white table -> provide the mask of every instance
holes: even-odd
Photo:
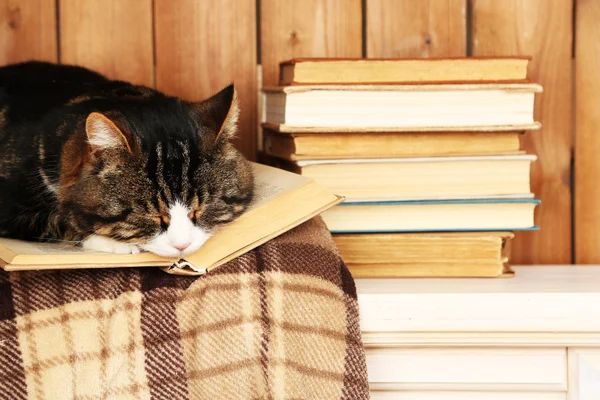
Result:
[[[367,364],[373,399],[432,400],[600,400],[600,266],[515,266],[516,276],[512,278],[482,279],[357,279],[361,324],[367,355]]]

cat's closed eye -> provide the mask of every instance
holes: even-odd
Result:
[[[168,215],[164,214],[155,214],[150,217],[159,225],[160,225],[162,230],[166,230],[170,224],[170,218]]]
[[[192,220],[196,220],[199,219],[204,211],[204,205],[193,210],[188,213],[188,218]]]

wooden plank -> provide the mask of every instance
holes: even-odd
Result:
[[[152,0],[104,0],[100,1],[90,0],[60,0],[60,61],[64,64],[75,64],[91,68],[112,78],[150,86],[154,84],[152,22]]]
[[[10,64],[30,60],[39,60],[56,62],[57,56],[56,0],[0,0],[0,65]]]
[[[261,12],[261,51],[262,79],[264,86],[277,84],[279,72],[278,64],[282,61],[296,57],[362,57],[362,13],[361,0],[260,0]]]
[[[238,92],[241,110],[238,137],[234,142],[238,149],[250,159],[255,159],[257,117],[256,112],[257,89],[256,66],[257,62],[256,35],[256,0],[222,0],[218,1],[178,0],[155,0],[156,64],[156,80],[157,88],[170,94],[181,96],[188,100],[199,100],[209,97],[233,81]]]
[[[600,27],[598,23],[600,19],[600,3],[596,0],[578,0],[576,6],[575,81],[575,197],[574,219],[575,225],[575,262],[579,264],[600,263],[600,157],[600,135],[600,80],[597,73],[600,68]]]
[[[366,41],[367,57],[373,58],[392,57],[416,58],[466,56],[466,0],[366,0]]]
[[[544,93],[536,97],[535,118],[543,124],[542,131],[528,132],[525,136],[523,145],[527,151],[538,155],[538,161],[534,163],[532,173],[532,191],[543,201],[536,213],[536,221],[542,229],[537,232],[520,232],[515,237],[513,262],[520,264],[571,264],[571,192],[570,188],[571,138],[571,91],[572,2],[563,0],[507,0],[503,1],[487,0],[474,0],[472,10],[473,22],[472,48],[474,56],[528,55],[533,57],[529,72],[530,79],[544,86]]]

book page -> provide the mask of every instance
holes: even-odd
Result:
[[[73,244],[56,242],[57,243],[47,242],[32,242],[17,240],[2,238],[0,238],[0,245],[10,249],[16,253],[25,254],[34,254],[38,255],[51,254],[79,253],[83,253],[87,251]]]
[[[331,159],[309,160],[300,160],[295,162],[300,167],[313,165],[332,164],[371,164],[394,163],[411,163],[434,162],[472,161],[506,161],[510,160],[521,161],[529,161],[533,162],[537,160],[537,155],[533,154],[519,154],[515,155],[496,155],[474,156],[451,156],[429,157],[408,157],[386,158],[350,159]]]
[[[154,262],[163,264],[167,263],[168,258],[158,256],[152,253],[144,252],[136,255],[130,254],[117,254],[88,250],[74,244],[66,242],[36,242],[16,240],[12,239],[0,238],[0,256],[4,259],[8,255],[6,250],[12,251],[19,258],[25,256],[30,264],[42,264],[63,263],[67,264],[80,263],[96,264],[101,263],[108,264],[113,263],[143,263]]]
[[[255,188],[254,199],[249,208],[249,210],[262,206],[270,200],[311,181],[313,179],[287,171],[273,167],[267,166],[262,164],[252,163],[254,174],[254,186]]]
[[[63,243],[55,242],[34,242],[32,243],[28,243],[32,246],[42,254],[47,254],[58,253],[62,254],[69,253],[94,253],[93,251],[85,249],[81,247],[74,244]]]

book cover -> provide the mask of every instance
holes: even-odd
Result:
[[[296,58],[279,63],[279,82],[283,85],[301,85],[323,83],[337,83],[341,84],[362,83],[411,82],[436,81],[440,82],[479,81],[486,80],[490,81],[523,80],[527,79],[527,67],[530,61],[529,57],[449,57],[445,58],[429,58],[425,59],[407,58]]]
[[[541,203],[539,199],[521,198],[497,198],[497,199],[431,200],[356,202],[352,201],[344,202],[324,213],[322,217],[332,233],[393,233],[426,232],[512,231],[538,230],[539,226],[534,224],[534,210]]]

